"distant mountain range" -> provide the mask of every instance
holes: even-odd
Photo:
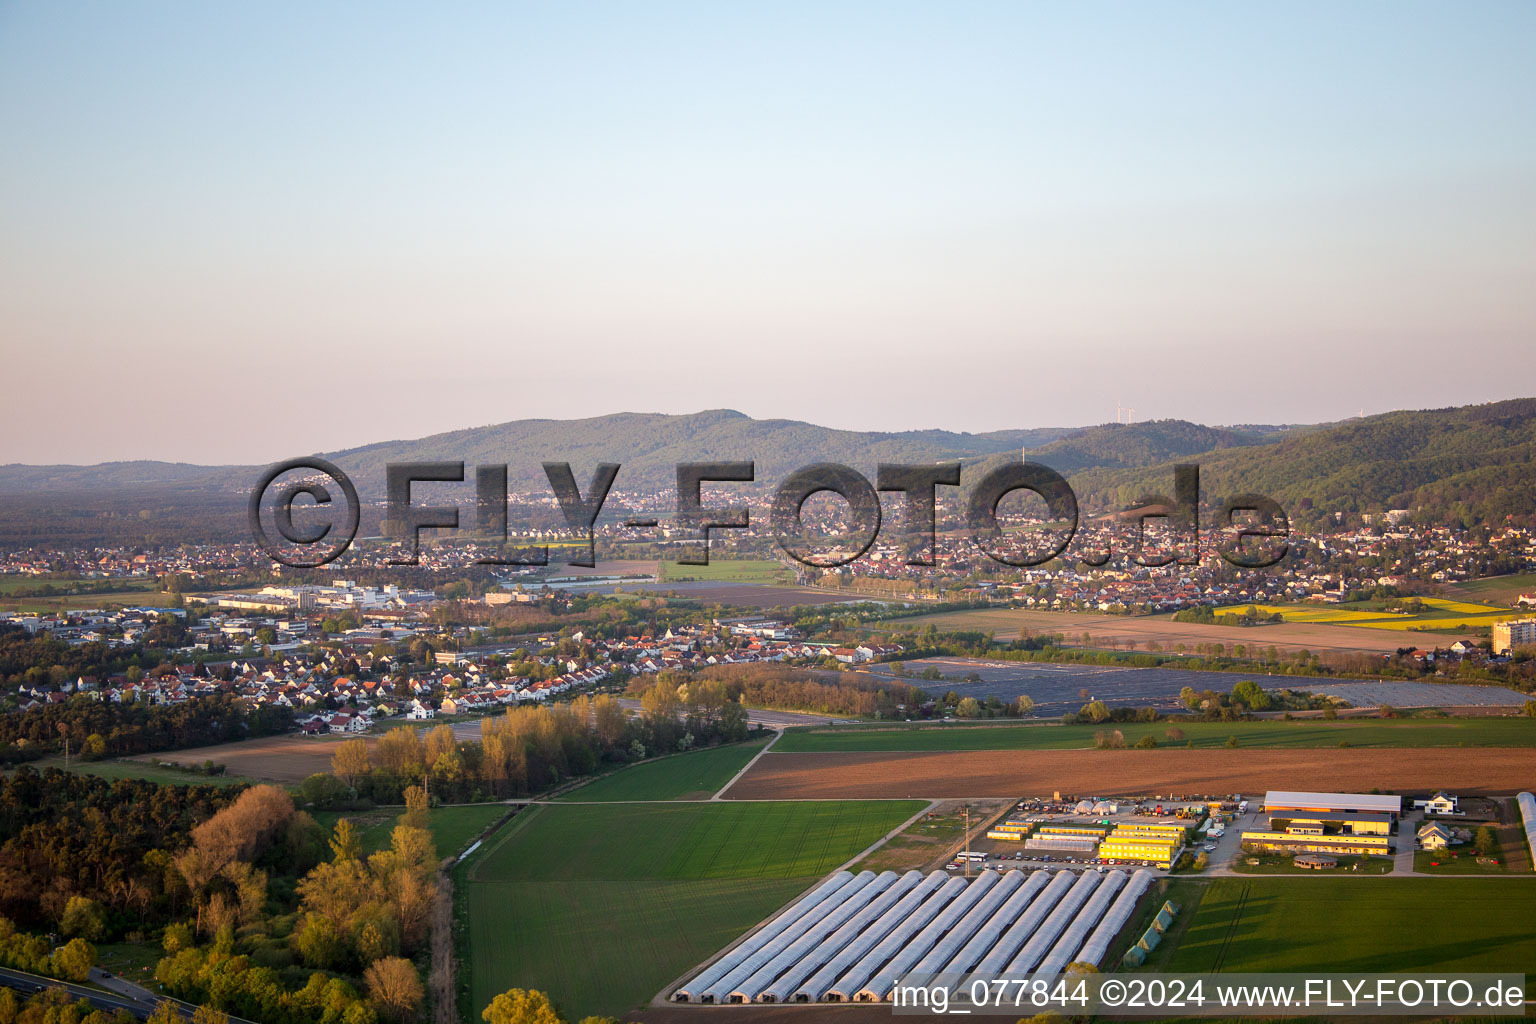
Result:
[[[352,475],[366,501],[382,499],[387,462],[461,459],[468,464],[506,463],[512,490],[543,491],[542,461],[571,461],[583,483],[597,461],[619,462],[623,466],[615,487],[628,491],[670,489],[678,462],[752,459],[762,485],[772,486],[794,469],[813,462],[843,462],[872,475],[877,462],[964,461],[971,480],[993,465],[1026,457],[1068,475],[1086,507],[1126,506],[1145,494],[1170,489],[1174,463],[1194,461],[1201,465],[1203,489],[1209,497],[1244,491],[1266,492],[1288,505],[1341,510],[1423,506],[1471,519],[1536,512],[1536,398],[1449,409],[1395,412],[1332,424],[1211,427],[1179,420],[1011,430],[974,434],[934,430],[871,432],[838,430],[792,420],[757,420],[728,409],[682,415],[623,413],[578,420],[524,420],[322,454]],[[13,512],[51,494],[90,506],[92,495],[132,508],[128,495],[156,495],[156,507],[244,496],[260,466],[208,466],[146,461],[80,466],[0,465],[0,494]]]

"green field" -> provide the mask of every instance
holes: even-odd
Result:
[[[716,793],[767,744],[765,740],[723,746],[671,756],[621,769],[566,794],[560,799],[572,802],[655,801],[664,800],[704,800]]]
[[[1525,573],[1485,578],[1455,585],[1451,590],[1469,600],[1509,606],[1521,593],[1536,593],[1536,573]]]
[[[544,805],[521,815],[458,872],[457,901],[461,919],[467,919],[467,1019],[472,1019],[498,993],[516,985],[548,991],[568,1020],[599,1013],[620,1014],[647,1001],[668,983],[708,957],[924,807],[920,801],[875,802],[628,804]]]
[[[1093,748],[1096,733],[1108,729],[1120,730],[1129,745],[1150,734],[1162,746],[1183,747],[1192,741],[1197,748],[1221,747],[1234,735],[1242,747],[1293,748],[1337,747],[1344,741],[1352,747],[1536,747],[1536,719],[1516,718],[1296,721],[1118,723],[1111,725],[1053,725],[1045,724],[800,727],[787,730],[773,749],[773,753],[861,751],[937,751]],[[1169,740],[1168,729],[1181,730],[1184,739]]]
[[[490,825],[508,814],[512,808],[506,805],[440,806],[429,811],[429,826],[439,858],[458,853]],[[350,819],[365,855],[389,847],[394,828],[398,825],[403,808],[395,807],[361,811],[335,811],[315,812],[314,817],[329,832],[340,818]]]
[[[225,774],[213,776],[171,768],[162,768],[156,763],[126,760],[83,761],[72,758],[68,770],[112,780],[123,779],[141,779],[159,784],[228,786],[252,783],[256,781],[245,777]],[[64,768],[63,757],[50,757],[32,763],[34,768],[41,771],[49,767]],[[174,759],[174,751],[163,755],[166,760]]]
[[[6,575],[0,577],[0,597],[11,598],[19,591],[39,589],[50,586],[59,591],[76,584],[97,584],[105,582],[101,579],[69,578],[39,578],[30,576]],[[91,596],[101,599],[109,598],[130,599],[142,603],[144,593],[159,592],[159,581],[149,578],[119,578],[112,581],[112,585],[125,588],[117,593],[86,595],[54,595],[59,596]],[[36,600],[52,600],[45,597]]]
[[[830,871],[920,810],[922,801],[819,802],[717,802],[687,804],[545,805],[513,822],[507,840],[476,863],[475,879],[484,881],[751,878],[787,878],[817,876]]]
[[[1505,879],[1369,879],[1327,877],[1310,879],[1220,879],[1211,883],[1164,969],[1178,973],[1311,971],[1411,973],[1425,970],[1477,972],[1523,971],[1536,961],[1536,886]]]
[[[724,559],[711,557],[709,564],[704,566],[686,565],[670,561],[660,562],[659,574],[662,582],[704,581],[762,584],[767,585],[791,585],[794,581],[794,572],[775,560]]]
[[[1240,874],[1263,875],[1304,875],[1319,874],[1317,870],[1295,866],[1291,854],[1264,853],[1254,856],[1240,855],[1232,863],[1232,870]],[[1341,855],[1336,857],[1337,867],[1323,872],[1329,874],[1368,874],[1379,875],[1392,873],[1395,861],[1390,857],[1380,856],[1355,856]],[[1247,860],[1258,860],[1259,864],[1249,864]]]

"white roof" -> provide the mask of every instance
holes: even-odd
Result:
[[[1401,797],[1392,795],[1358,794],[1296,791],[1270,791],[1266,794],[1265,805],[1266,810],[1278,807],[1305,808],[1357,809],[1363,811],[1395,814],[1401,811]]]

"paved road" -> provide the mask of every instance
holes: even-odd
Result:
[[[110,1012],[121,1009],[126,1010],[141,1018],[145,1018],[155,1009],[153,1004],[87,987],[14,970],[0,968],[0,984],[22,992],[33,993],[60,987],[74,997],[87,999],[94,1007]]]
[[[111,974],[97,967],[91,967],[90,980],[100,986],[134,1001],[146,1004],[152,1008],[162,998],[160,995],[117,975]]]

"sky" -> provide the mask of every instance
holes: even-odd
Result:
[[[846,428],[982,430],[1113,421],[1116,407],[1215,424],[1331,421],[1388,409],[1438,407],[1536,394],[1536,60],[1536,3],[1468,3],[671,3],[70,3],[0,0],[0,433],[0,464],[150,459],[243,464],[516,419],[725,408]]]

